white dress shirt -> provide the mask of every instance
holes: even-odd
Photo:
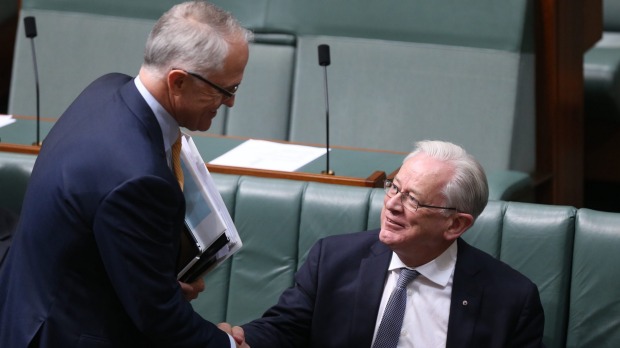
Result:
[[[136,86],[139,92],[145,100],[153,112],[162,131],[164,146],[169,167],[171,167],[171,147],[178,137],[180,132],[178,123],[151,94],[142,83],[138,75],[134,80]]]
[[[429,348],[446,346],[448,322],[450,311],[450,301],[457,254],[457,243],[453,243],[447,250],[434,260],[414,269],[421,274],[407,286],[407,302],[400,337],[397,348]],[[402,267],[406,267],[396,254],[392,252],[392,257],[388,270],[389,274],[386,281],[377,319],[373,338],[374,342],[387,302],[397,282]]]

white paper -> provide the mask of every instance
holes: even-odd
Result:
[[[215,258],[216,262],[214,267],[220,264],[239,250],[242,245],[238,232],[222,198],[216,187],[210,174],[191,137],[183,135],[181,157],[185,180],[184,193],[186,200],[186,223],[190,228],[199,250],[203,252],[225,232],[229,242],[217,252]],[[189,264],[179,273],[179,277],[189,270],[198,259]]]
[[[259,140],[250,139],[241,144],[224,154],[209,162],[210,164],[253,168],[257,169],[274,170],[292,172],[318,158],[326,153],[326,149],[317,147],[281,143]]]
[[[15,122],[17,120],[15,119],[14,119],[12,115],[0,115],[0,128],[11,124]]]

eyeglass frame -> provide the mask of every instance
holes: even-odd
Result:
[[[232,87],[233,91],[232,92],[209,80],[203,77],[197,73],[178,68],[174,68],[171,70],[179,70],[184,72],[190,75],[207,84],[215,89],[222,94],[225,100],[231,99],[231,98],[235,97],[237,91],[240,85],[236,85]]]
[[[388,197],[392,198],[400,193],[401,195],[400,201],[403,207],[408,208],[404,201],[406,196],[412,201],[416,203],[416,210],[406,209],[412,212],[416,212],[421,207],[426,208],[448,210],[453,210],[458,213],[458,209],[455,207],[446,207],[430,205],[423,204],[408,192],[402,191],[394,184],[393,180],[387,179],[384,182],[384,192]],[[396,192],[395,194],[390,194],[391,188],[394,188]]]

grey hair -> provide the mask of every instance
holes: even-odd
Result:
[[[451,179],[442,190],[447,206],[455,207],[461,212],[465,212],[471,214],[475,219],[482,213],[488,201],[488,184],[486,175],[480,163],[472,156],[459,146],[449,142],[441,141],[425,140],[416,143],[414,150],[405,159],[405,161],[411,157],[421,153],[428,155],[428,156],[447,163],[454,168],[454,173]]]
[[[173,68],[180,68],[204,74],[221,70],[229,49],[229,43],[248,42],[252,40],[253,34],[248,30],[242,27],[230,13],[222,10],[214,5],[204,1],[191,1],[175,5],[160,17],[150,33],[145,47],[143,67],[160,76]]]

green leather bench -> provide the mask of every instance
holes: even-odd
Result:
[[[588,209],[580,209],[576,216],[576,223],[572,266],[568,324],[567,347],[571,348],[584,347],[620,347],[620,271],[618,266],[620,262],[618,251],[620,247],[620,214],[595,211]]]
[[[331,46],[332,63],[328,68],[330,100],[330,145],[409,152],[416,140],[429,139],[448,140],[462,145],[478,158],[494,181],[507,184],[502,193],[509,191],[515,171],[524,174],[516,180],[528,180],[529,193],[512,196],[500,195],[503,200],[533,200],[533,181],[527,176],[535,171],[533,0],[504,0],[491,4],[486,0],[469,1],[447,0],[376,1],[214,0],[213,2],[230,11],[246,26],[256,31],[256,41],[250,46],[251,56],[244,80],[232,109],[221,108],[209,132],[217,134],[321,144],[325,143],[323,72],[317,61],[317,44],[325,43]],[[29,39],[25,39],[21,17],[36,16],[39,35],[36,40],[40,76],[42,117],[58,117],[83,88],[96,77],[111,71],[135,75],[141,63],[144,43],[154,20],[171,5],[168,1],[23,0],[12,76],[9,112],[18,115],[35,115],[34,81]],[[34,140],[34,123],[21,120],[0,132],[2,142],[31,144]],[[44,121],[41,128],[43,139],[51,124]]]
[[[548,347],[620,347],[620,255],[620,213],[609,213],[571,207],[500,201],[490,201],[484,212],[464,237],[470,243],[502,260],[529,277],[538,285],[546,317],[544,341]],[[212,174],[217,186],[233,218],[244,244],[240,251],[206,277],[207,289],[192,305],[204,317],[215,322],[227,321],[238,325],[259,316],[265,309],[275,303],[280,293],[293,282],[293,275],[304,259],[311,245],[319,238],[330,235],[379,227],[383,197],[383,189],[356,187],[231,175]],[[23,195],[35,157],[30,155],[0,153],[0,207],[20,212]]]
[[[17,215],[21,214],[21,205],[36,157],[30,155],[9,153],[5,152],[0,152],[0,207],[9,211]]]

